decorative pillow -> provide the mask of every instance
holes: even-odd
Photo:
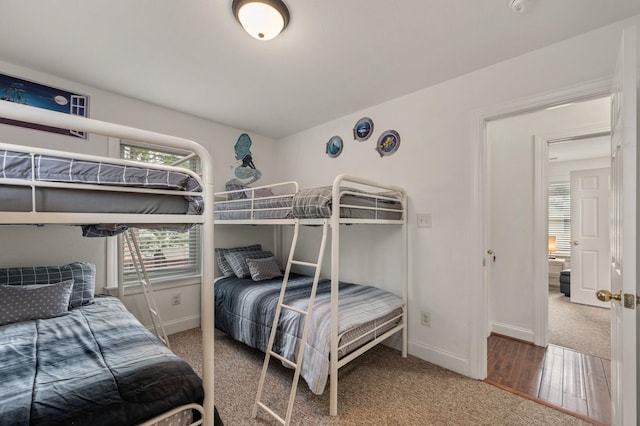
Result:
[[[282,273],[276,260],[274,256],[262,259],[246,259],[246,261],[251,277],[254,281],[259,281],[279,277],[283,274]]]
[[[273,253],[266,251],[242,251],[238,252],[231,252],[225,253],[225,258],[231,267],[235,275],[239,278],[249,277],[251,275],[247,263],[247,259],[262,259],[270,257],[273,257]]]
[[[246,185],[235,179],[233,179],[225,183],[225,189],[228,191],[234,191],[248,188]],[[229,200],[237,200],[244,199],[248,198],[246,191],[241,191],[239,192],[233,192],[229,194]]]
[[[259,189],[255,189],[253,192],[254,194],[254,198],[259,198],[272,197],[275,195],[274,194],[270,188],[263,188]]]
[[[260,244],[254,244],[256,245],[245,246],[247,247],[224,248],[215,248],[216,260],[217,264],[221,271],[224,276],[233,276],[234,272],[233,270],[225,258],[225,253],[231,252],[248,251],[261,251],[262,249]]]
[[[67,314],[71,292],[73,285],[73,280],[67,280],[59,283],[44,285],[0,285],[0,325],[8,324],[27,320],[44,319],[51,318]]]
[[[71,296],[69,302],[69,307],[73,308],[92,303],[94,302],[95,280],[96,270],[94,264],[83,262],[76,262],[59,266],[24,267],[4,268],[0,268],[0,285],[13,285],[17,286],[32,285],[40,285],[57,283],[68,280],[73,280],[73,286]]]

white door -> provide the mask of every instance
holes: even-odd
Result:
[[[610,290],[609,268],[610,256],[609,234],[610,180],[610,168],[600,168],[596,169],[571,171],[570,176],[571,200],[571,273],[570,288],[571,302],[603,307],[609,307],[609,302],[602,302],[597,299],[595,294],[598,289]]]
[[[612,151],[611,174],[612,178],[611,231],[611,292],[622,296],[623,302],[611,300],[611,341],[612,381],[611,385],[612,407],[612,425],[636,425],[638,420],[637,409],[637,321],[636,296],[637,292],[636,255],[637,224],[636,207],[637,132],[636,27],[631,27],[624,31],[614,77],[612,91]]]

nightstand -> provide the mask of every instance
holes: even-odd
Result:
[[[560,273],[564,268],[565,260],[560,258],[556,258],[554,259],[548,259],[549,265],[549,286],[555,287],[559,288],[560,284],[559,279]]]

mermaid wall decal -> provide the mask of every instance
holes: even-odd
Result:
[[[236,160],[241,161],[241,164],[236,167],[234,173],[236,177],[228,181],[225,186],[227,190],[242,189],[255,182],[261,178],[262,174],[255,166],[250,148],[252,144],[252,142],[248,134],[242,133],[238,139],[234,147]]]

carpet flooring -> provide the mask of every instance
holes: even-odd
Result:
[[[380,344],[340,370],[338,417],[329,417],[329,392],[327,388],[322,395],[313,395],[301,378],[292,419],[294,425],[476,425],[504,425],[521,426],[550,425],[587,425],[584,421],[480,381],[471,379],[411,356],[403,359],[399,352]],[[255,420],[251,414],[263,361],[263,354],[231,339],[223,333],[216,331],[215,352],[215,403],[226,426],[259,425],[274,425],[278,423],[261,410]],[[274,363],[265,390],[267,405],[284,415],[293,372]],[[169,336],[172,348],[180,356],[189,362],[198,373],[202,373],[201,330],[195,329]]]
[[[551,287],[549,291],[549,343],[575,350],[575,351],[605,359],[610,359],[610,309],[571,303],[569,298],[560,293],[558,288]]]

